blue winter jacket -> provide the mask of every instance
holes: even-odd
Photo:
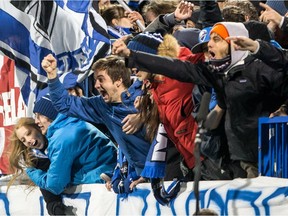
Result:
[[[29,168],[26,170],[29,177],[36,185],[53,193],[58,194],[62,193],[67,186],[82,184],[97,183],[104,183],[99,176],[103,172],[113,172],[117,159],[117,151],[115,145],[100,131],[94,126],[77,118],[70,117],[60,114],[58,114],[57,118],[51,123],[47,130],[48,148],[47,147],[48,154],[47,155],[50,160],[50,166],[47,172],[34,168]]]
[[[59,112],[69,116],[81,118],[82,120],[98,124],[100,123],[105,124],[116,141],[127,160],[130,166],[134,167],[137,175],[140,175],[144,167],[147,155],[151,144],[145,140],[145,130],[144,128],[133,134],[127,134],[121,130],[123,125],[121,122],[127,115],[135,113],[136,111],[132,102],[125,103],[105,103],[102,96],[86,97],[78,97],[69,95],[57,77],[48,81],[49,90],[51,99],[54,106]]]

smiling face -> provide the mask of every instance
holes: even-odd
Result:
[[[51,120],[45,116],[40,114],[41,113],[35,113],[35,123],[37,124],[41,131],[43,135],[46,135],[48,128],[50,125],[52,121],[53,120]]]
[[[94,72],[95,87],[103,98],[106,103],[117,102],[121,102],[121,98],[120,96],[122,91],[122,89],[120,93],[120,88],[121,82],[120,80],[118,81],[113,82],[111,78],[108,75],[106,71],[107,70],[99,70]]]
[[[208,46],[209,58],[210,60],[215,59],[222,59],[228,56],[229,54],[229,46],[228,42],[221,37],[216,33],[212,32],[214,33],[211,33],[209,43],[208,41]]]
[[[17,129],[16,130],[16,135],[21,142],[27,147],[30,148],[39,149],[43,149],[45,145],[46,141],[44,136],[42,135],[40,131],[33,127],[29,126],[22,126]]]

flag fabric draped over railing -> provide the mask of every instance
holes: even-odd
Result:
[[[47,82],[46,72],[41,67],[41,61],[47,54],[52,53],[57,59],[60,78],[61,82],[82,82],[90,73],[89,69],[94,60],[106,56],[110,51],[110,42],[105,21],[91,6],[91,1],[87,0],[58,0],[52,1],[42,0],[18,1],[0,0],[0,54],[7,56],[15,62],[15,67],[13,76],[19,86],[21,99],[26,107],[24,116],[33,116],[32,112],[35,100],[42,95],[43,91],[46,92]],[[5,80],[1,79],[0,84],[6,86]],[[5,108],[2,113],[2,115],[5,123]],[[0,137],[4,137],[0,132]]]

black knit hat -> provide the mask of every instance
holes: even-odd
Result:
[[[190,20],[195,24],[197,24],[200,14],[200,9],[195,9],[197,10],[193,11],[192,16],[187,19],[187,20],[185,21]]]
[[[259,39],[269,42],[272,38],[268,28],[267,25],[262,22],[254,20],[251,20],[243,23],[248,31],[249,35],[249,39],[250,38],[254,40]]]
[[[137,35],[130,41],[129,42],[127,46],[129,49],[139,51],[145,52],[153,54],[157,54],[159,45],[163,40],[162,36],[160,34],[154,33],[141,33]]]
[[[44,95],[46,96],[43,96],[35,103],[33,111],[34,113],[38,113],[47,117],[52,120],[55,120],[58,114],[58,113],[54,107],[51,100],[49,95]]]

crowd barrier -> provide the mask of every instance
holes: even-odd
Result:
[[[231,181],[201,181],[199,185],[200,193],[200,209],[208,208],[214,211],[219,215],[243,215],[247,216],[252,215],[288,215],[288,179],[268,177],[261,176],[253,179],[235,179]],[[75,215],[102,216],[109,215],[123,215],[127,216],[148,215],[163,215],[167,216],[172,215],[193,215],[195,212],[195,198],[193,190],[193,182],[188,182],[182,186],[181,192],[177,198],[172,201],[170,206],[161,206],[155,199],[151,190],[150,184],[144,183],[137,186],[136,190],[125,199],[118,196],[112,192],[108,192],[104,185],[99,184],[81,185],[71,188],[63,194],[65,204],[69,206],[73,206]],[[6,186],[0,186],[0,215],[48,215],[40,191],[35,187],[32,191],[25,185],[20,185],[16,186],[12,186],[6,195]],[[165,186],[169,185],[172,182],[165,182]]]
[[[259,160],[258,159],[259,175],[266,176],[282,178],[288,178],[288,136],[287,138],[288,130],[287,126],[288,122],[288,117],[284,117],[264,118],[265,117],[259,118],[259,126],[258,130],[259,130],[258,134]]]

